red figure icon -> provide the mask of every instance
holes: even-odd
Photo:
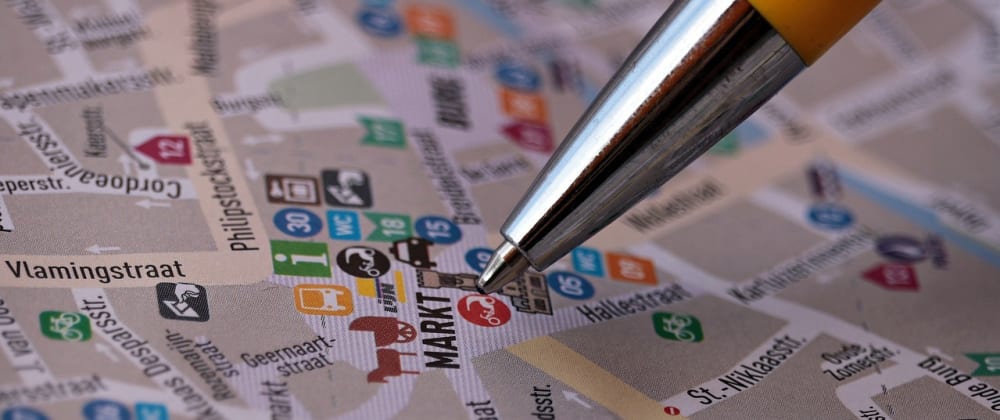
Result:
[[[404,373],[409,374],[418,374],[421,372],[402,370],[401,361],[401,355],[416,356],[417,353],[401,352],[391,349],[376,349],[376,355],[378,367],[369,373],[366,380],[370,383],[387,383],[385,378],[391,376],[399,376]]]
[[[358,318],[351,322],[349,326],[349,330],[354,331],[369,331],[373,332],[376,347],[383,347],[395,343],[405,343],[413,341],[416,337],[416,330],[412,325],[392,317],[381,317],[367,316]]]

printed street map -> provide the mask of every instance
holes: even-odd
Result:
[[[7,419],[376,419],[737,418],[758,419],[980,419],[1000,417],[1000,334],[996,333],[1000,295],[1000,3],[992,0],[886,0],[833,50],[677,178],[545,273],[529,272],[495,296],[477,295],[472,284],[499,239],[498,228],[559,141],[668,3],[649,0],[186,0],[5,0],[0,7],[0,418]]]

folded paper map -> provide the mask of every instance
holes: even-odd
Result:
[[[476,294],[474,281],[500,239],[498,229],[550,154],[669,2],[642,0],[295,0],[87,0],[6,0],[0,7],[0,346],[0,415],[5,419],[323,419],[664,418],[833,419],[992,418],[1000,415],[1000,334],[996,333],[1000,298],[1000,4],[995,1],[886,0],[824,57],[690,167],[546,272],[528,272],[493,296]]]

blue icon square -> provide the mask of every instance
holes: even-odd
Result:
[[[166,406],[162,404],[143,402],[139,402],[135,404],[135,416],[137,420],[169,420],[169,415]]]
[[[599,251],[590,248],[578,247],[573,250],[571,254],[574,271],[581,273],[599,277],[603,277],[605,272],[602,255]]]
[[[335,240],[352,241],[360,241],[362,238],[362,233],[360,225],[360,219],[358,213],[352,211],[334,210],[328,210],[326,214],[330,238]]]

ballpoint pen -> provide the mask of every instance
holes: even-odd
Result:
[[[496,249],[476,283],[480,293],[495,293],[530,267],[542,271],[602,229],[714,145],[829,48],[875,6],[879,0],[676,0],[656,23],[570,131],[501,228],[504,242]]]

